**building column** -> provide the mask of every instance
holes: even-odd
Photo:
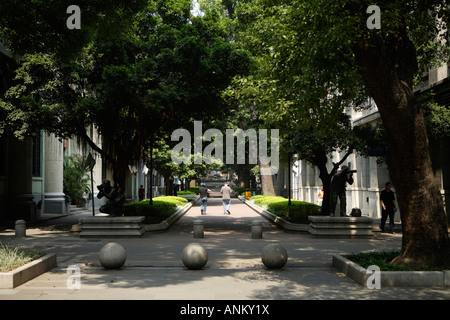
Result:
[[[67,212],[65,200],[65,195],[63,192],[63,143],[53,134],[47,134],[45,141],[45,161],[44,202],[45,213],[53,213],[64,214]]]

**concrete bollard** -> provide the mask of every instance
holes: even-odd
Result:
[[[99,253],[99,260],[102,266],[106,269],[118,269],[122,267],[126,260],[126,252],[123,246],[119,244],[111,242],[103,246]]]
[[[261,255],[261,259],[264,265],[269,269],[279,269],[283,267],[286,263],[288,258],[288,255],[286,249],[280,245],[272,243],[263,248],[262,254]]]
[[[194,220],[194,227],[193,225],[194,231],[194,238],[204,238],[204,227],[203,220]]]
[[[252,222],[251,231],[251,235],[252,239],[261,239],[262,237],[262,221],[260,220],[253,220]]]
[[[208,252],[203,246],[198,243],[190,243],[183,249],[182,256],[182,261],[185,266],[189,269],[194,270],[199,270],[203,268],[206,264],[208,260]]]
[[[22,220],[17,220],[15,223],[15,236],[18,237],[25,237],[26,235],[26,221]]]

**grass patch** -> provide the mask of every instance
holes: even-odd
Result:
[[[8,272],[19,267],[24,265],[45,255],[46,253],[44,249],[34,247],[30,248],[26,248],[18,247],[13,246],[4,244],[0,244],[0,272]]]
[[[153,205],[150,205],[149,199],[144,200],[139,202],[135,202],[124,205],[124,216],[145,216],[144,224],[157,224],[163,221],[182,207],[186,205],[189,201],[183,197],[167,196],[162,196],[153,198]]]
[[[255,204],[287,221],[292,223],[305,224],[309,224],[308,216],[315,215],[320,215],[320,206],[315,204],[301,201],[297,200],[291,200],[291,205],[289,205],[289,201],[285,198],[280,196],[271,196],[257,195],[250,198],[249,200]]]
[[[441,271],[443,268],[435,268],[425,267],[417,269],[411,269],[405,266],[393,266],[389,264],[394,258],[400,255],[400,251],[391,251],[389,252],[374,252],[354,254],[345,256],[348,259],[364,268],[367,268],[372,265],[378,266],[380,269],[380,271]]]

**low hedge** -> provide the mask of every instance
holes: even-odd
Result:
[[[181,197],[169,196],[162,196],[153,198],[153,204],[151,207],[149,201],[151,200],[147,199],[139,202],[135,202],[124,205],[124,216],[145,216],[144,224],[156,224],[161,222],[168,218],[172,214],[188,203],[187,199]]]
[[[177,191],[177,195],[188,195],[193,194],[195,195],[196,193],[192,191]]]
[[[309,223],[308,216],[315,215],[321,215],[320,211],[321,207],[315,204],[301,201],[297,200],[291,200],[291,205],[289,205],[289,200],[283,197],[279,196],[271,196],[257,195],[248,199],[255,204],[287,221],[292,223],[307,224]]]
[[[245,188],[246,187],[236,186],[232,188],[234,192],[237,192],[235,193],[239,194],[245,193]]]
[[[189,187],[191,188],[187,189],[187,191],[192,192],[196,194],[200,193],[199,192],[199,188],[201,187]]]

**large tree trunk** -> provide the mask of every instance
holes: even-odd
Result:
[[[242,166],[239,170],[239,177],[244,184],[244,188],[247,189],[251,188],[250,187],[250,168],[246,168],[248,167],[243,165]]]
[[[273,182],[273,176],[271,175],[265,175],[261,174],[260,176],[263,195],[268,196],[276,196],[276,195]],[[264,168],[266,170],[270,170],[270,165],[268,164],[259,163],[260,167],[260,168]]]
[[[376,103],[388,136],[389,151],[388,162],[390,175],[396,191],[398,203],[401,213],[402,228],[403,234],[401,255],[394,259],[393,264],[402,264],[412,267],[427,266],[441,266],[447,262],[448,258],[448,236],[446,218],[438,185],[433,173],[425,121],[420,105],[413,91],[413,77],[417,69],[417,62],[415,49],[407,34],[406,30],[397,30],[382,38],[381,36],[361,39],[359,46],[354,48],[355,55],[362,76],[370,92]]]
[[[319,165],[318,164],[319,172],[319,178],[321,179],[324,193],[323,198],[321,210],[321,214],[324,215],[330,215],[330,210],[331,188],[331,174],[329,174],[327,169],[326,164]]]

